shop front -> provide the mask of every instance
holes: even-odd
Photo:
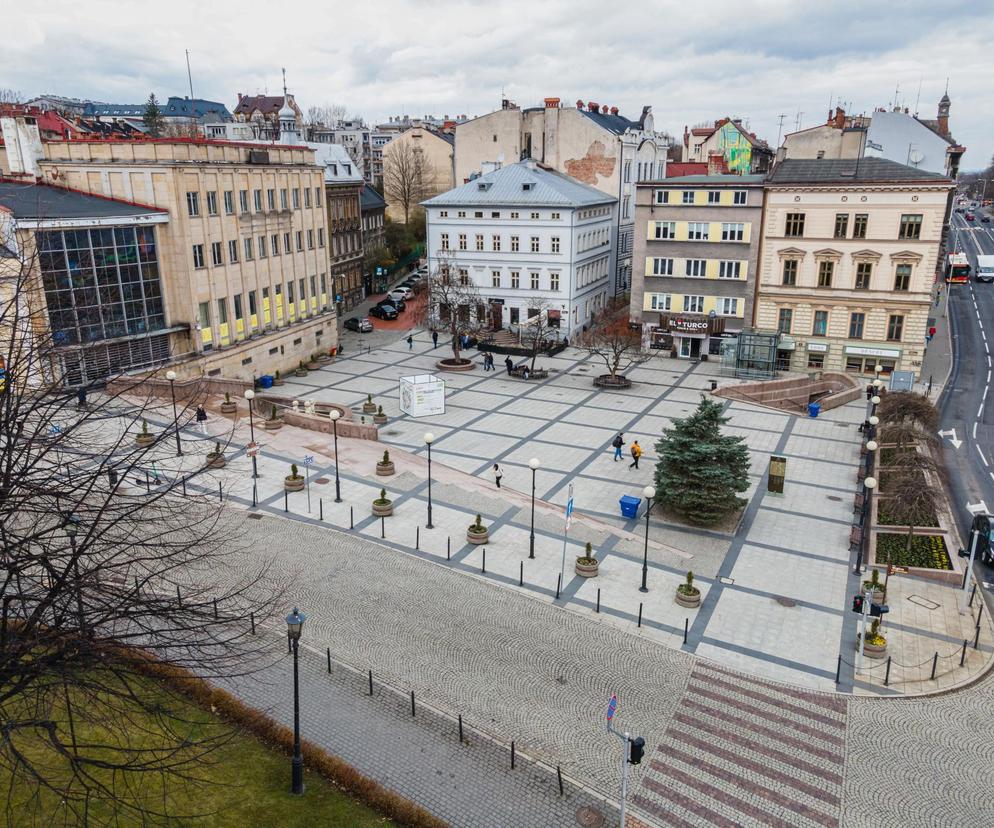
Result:
[[[680,358],[697,359],[721,353],[722,339],[726,337],[725,328],[725,318],[714,315],[690,314],[664,314],[659,315],[659,325],[650,325],[649,340],[650,348],[665,350]]]
[[[867,346],[846,345],[844,349],[845,367],[846,372],[868,375],[877,375],[877,366],[881,366],[879,373],[888,376],[894,371],[900,360],[902,350],[895,348]]]
[[[817,370],[823,370],[825,365],[826,359],[829,349],[828,343],[824,342],[808,342],[806,347],[807,353],[807,368],[812,371]]]

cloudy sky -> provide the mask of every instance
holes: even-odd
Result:
[[[994,152],[994,6],[987,0],[878,1],[824,0],[714,0],[704,3],[640,0],[614,3],[592,0],[401,0],[261,2],[257,0],[171,0],[166,4],[135,0],[52,0],[37,4],[0,0],[8,34],[0,51],[0,84],[33,95],[45,92],[122,103],[142,102],[152,90],[160,99],[188,92],[184,49],[190,49],[194,94],[234,106],[238,93],[278,92],[281,67],[286,67],[289,86],[301,106],[336,103],[377,122],[393,114],[479,115],[498,107],[501,93],[525,107],[553,95],[571,104],[578,98],[619,106],[623,115],[637,116],[643,104],[652,104],[657,126],[678,136],[685,126],[727,115],[746,118],[751,129],[774,144],[782,114],[785,132],[824,121],[830,102],[847,101],[851,112],[867,112],[895,101],[932,119],[948,77],[953,137],[968,147],[963,169],[983,167]]]

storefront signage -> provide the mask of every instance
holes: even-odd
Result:
[[[817,352],[824,353],[828,351],[828,343],[807,343],[807,350],[810,352]]]
[[[900,357],[900,350],[859,346],[845,346],[845,352],[852,355],[881,357],[895,359]]]
[[[719,334],[724,331],[725,319],[721,317],[714,317],[698,315],[672,315],[660,314],[660,324],[663,329],[675,334]]]

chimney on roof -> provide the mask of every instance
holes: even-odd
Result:
[[[601,109],[602,114],[607,114],[609,110],[609,109],[608,105],[603,105]]]
[[[617,116],[619,113],[619,108],[616,106],[612,106],[610,109],[610,114]]]
[[[244,95],[240,92],[237,93],[238,101],[240,104]]]
[[[599,104],[595,102],[591,101],[587,104],[589,112],[597,112],[599,109]]]
[[[576,107],[579,111],[583,109],[583,101],[579,99],[576,102]]]
[[[846,114],[844,109],[838,106],[835,108],[834,124],[835,128],[842,130],[845,126],[846,120]]]
[[[560,104],[560,99],[557,97],[546,97],[544,100],[544,106],[546,109],[553,108],[559,108]]]

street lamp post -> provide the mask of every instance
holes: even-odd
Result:
[[[255,393],[251,388],[244,391],[244,398],[247,400],[250,417],[250,441],[253,451],[252,458],[253,478],[258,478],[256,450],[254,434],[254,423],[253,404]]]
[[[535,514],[536,475],[541,461],[537,458],[531,458],[528,463],[532,473],[531,500],[530,548],[529,559],[535,559],[535,534],[534,530]]]
[[[876,410],[882,399],[876,394],[870,398],[871,410],[870,414],[873,416],[876,414]]]
[[[170,384],[171,395],[174,418],[174,425],[177,455],[178,457],[183,455],[178,424],[178,418],[175,394],[174,385],[177,376],[174,371],[170,370],[166,372],[166,377]]]
[[[337,421],[341,416],[341,412],[334,408],[328,413],[333,426],[335,458],[335,490],[336,494],[335,501],[337,503],[343,502],[340,493],[339,461],[338,454],[337,431]]]
[[[861,530],[860,543],[858,547],[855,569],[853,574],[859,574],[862,570],[863,549],[868,535],[867,519],[870,513],[870,506],[869,502],[873,491],[876,488],[877,482],[875,478],[871,476],[867,476],[863,481],[864,485],[863,504],[861,523]]]
[[[641,585],[639,589],[640,592],[648,592],[647,581],[647,562],[650,512],[655,503],[654,499],[656,492],[654,487],[650,486],[645,486],[642,493],[647,502],[647,506],[645,514],[646,523]]]
[[[871,440],[875,439],[876,435],[876,428],[879,423],[879,417],[874,414],[869,417],[868,421],[870,428],[867,437]]]
[[[430,432],[424,434],[424,441],[427,447],[427,467],[428,489],[427,516],[427,521],[426,528],[430,529],[433,528],[432,517],[431,471],[431,445],[434,439],[434,435]]]
[[[295,607],[292,613],[286,617],[288,636],[293,656],[293,691],[294,713],[294,743],[292,761],[292,779],[291,790],[293,794],[300,795],[304,793],[303,774],[299,720],[299,690],[298,667],[298,646],[303,624],[306,616]]]
[[[65,518],[64,529],[69,539],[71,548],[74,573],[79,632],[81,636],[85,635],[85,619],[82,598],[82,587],[78,565],[77,548],[77,534],[82,521],[80,517],[74,513],[69,513]]]

